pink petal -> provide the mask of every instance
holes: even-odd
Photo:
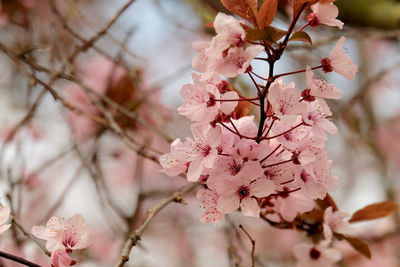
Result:
[[[238,101],[225,101],[221,102],[221,111],[225,114],[230,114],[236,107],[238,103]],[[232,99],[238,99],[239,97],[237,93],[233,91],[230,91],[222,95],[221,99],[227,100]]]
[[[225,214],[230,213],[238,209],[239,207],[239,202],[240,202],[238,197],[234,195],[223,195],[219,197],[217,204],[217,208],[220,212]]]
[[[36,237],[40,239],[47,240],[54,238],[55,238],[56,234],[56,233],[52,231],[48,228],[43,226],[33,226],[31,229],[31,233]]]
[[[273,182],[271,180],[267,179],[259,179],[254,182],[250,184],[250,193],[251,195],[259,198],[268,196],[269,195],[274,192],[275,188],[275,186]]]
[[[259,217],[260,209],[256,200],[256,199],[248,197],[243,199],[242,200],[240,204],[241,210],[243,214],[243,215],[253,217]]]

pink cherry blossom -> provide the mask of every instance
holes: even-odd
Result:
[[[307,125],[311,126],[311,130],[314,135],[322,139],[326,139],[326,132],[330,134],[337,134],[337,128],[334,123],[327,118],[333,115],[327,104],[323,99],[316,99],[315,101],[308,103],[307,112],[303,113],[303,120]]]
[[[216,159],[214,167],[211,171],[207,184],[210,188],[214,188],[215,181],[222,179],[225,177],[233,177],[237,175],[241,174],[245,176],[250,175],[254,175],[257,177],[261,177],[264,171],[258,161],[258,157],[261,151],[262,147],[254,141],[246,139],[241,139],[232,149],[232,153],[229,157],[225,154],[220,156]]]
[[[231,46],[242,47],[246,42],[246,33],[240,24],[241,23],[232,16],[227,15],[223,13],[218,13],[214,20],[213,25],[217,34],[212,40],[211,49],[222,52],[231,47]]]
[[[350,225],[348,221],[346,221],[342,220],[350,215],[349,214],[344,212],[337,211],[333,212],[333,210],[331,206],[325,210],[324,215],[324,220],[323,227],[324,235],[327,240],[331,240],[332,236],[332,232],[333,232],[345,235],[350,235],[354,234],[354,230]]]
[[[324,245],[316,245],[304,243],[300,243],[294,247],[294,254],[297,260],[298,260],[297,267],[331,267],[342,258],[340,251],[334,248],[329,248]]]
[[[178,138],[171,143],[171,153],[164,154],[159,158],[160,163],[163,168],[162,172],[166,173],[169,176],[176,176],[186,171],[187,169],[187,163],[181,161],[177,158],[176,151],[180,149],[178,148],[183,146],[185,146],[184,145],[179,138]]]
[[[313,5],[312,4],[311,8],[313,12],[311,13],[307,16],[307,20],[310,26],[314,28],[321,24],[324,24],[330,26],[336,26],[340,29],[344,28],[343,27],[343,23],[340,20],[336,19],[339,13],[337,6],[332,3],[322,4],[317,3]]]
[[[89,229],[86,225],[83,216],[79,214],[77,214],[72,217],[66,220],[55,217],[51,217],[47,223],[46,227],[42,226],[32,226],[31,233],[36,237],[47,241],[46,243],[46,247],[49,251],[54,252],[58,250],[66,250],[67,252],[71,252],[75,250],[87,248],[91,242],[91,233]]]
[[[323,70],[326,72],[334,71],[339,74],[350,80],[354,79],[356,73],[358,69],[357,65],[353,63],[353,61],[346,55],[342,49],[345,39],[346,38],[342,36],[339,40],[328,58],[323,59],[321,62],[323,66]]]
[[[240,207],[244,216],[259,217],[260,208],[255,197],[258,198],[269,196],[274,191],[275,187],[272,181],[264,178],[258,179],[258,175],[250,175],[242,173],[233,177],[226,177],[225,179],[221,179],[216,182],[216,188],[217,192],[220,196],[217,203],[217,209],[222,213],[226,214],[234,211]]]
[[[218,194],[214,191],[203,188],[199,190],[198,190],[196,195],[198,200],[202,203],[202,208],[206,209],[206,211],[203,215],[201,219],[200,219],[202,223],[212,223],[216,224],[220,222],[223,218],[224,214],[220,212],[217,208],[217,206]]]
[[[284,120],[289,123],[293,123],[296,119],[298,115],[302,114],[306,109],[306,104],[298,101],[301,99],[300,92],[294,87],[294,83],[292,83],[287,86],[284,83],[282,79],[277,79],[271,86],[269,90],[268,99],[272,106],[273,110],[278,117]]]
[[[218,152],[217,148],[220,146],[222,137],[222,130],[220,126],[212,127],[208,124],[204,124],[196,123],[191,126],[191,130],[194,138],[187,138],[187,140],[183,146],[177,146],[176,151],[177,159],[182,162],[190,162],[187,175],[187,179],[192,182],[197,181],[204,170],[205,167],[209,169],[213,167],[215,159],[216,159]]]
[[[192,77],[195,84],[184,84],[180,92],[185,101],[178,109],[179,113],[187,117],[193,121],[210,122],[214,120],[217,114],[221,111],[226,114],[231,113],[235,108],[237,104],[237,101],[222,101],[224,102],[216,101],[221,99],[226,100],[234,100],[239,98],[236,92],[230,91],[227,92],[221,96],[217,86],[221,83],[221,79],[216,74],[209,77],[206,75],[198,75],[193,72]]]
[[[315,79],[314,73],[311,68],[312,67],[307,66],[306,71],[306,77],[307,89],[303,91],[302,95],[303,97],[306,101],[309,101],[311,95],[311,102],[315,100],[312,97],[321,97],[331,99],[339,99],[343,96],[343,92],[337,88],[336,87],[336,86],[328,83],[324,80],[320,79]]]
[[[3,206],[4,207],[0,207],[0,234],[4,232],[10,228],[11,224],[4,224],[8,219],[10,215],[10,208]]]
[[[246,72],[250,66],[250,62],[259,54],[265,49],[259,45],[252,45],[244,49],[241,47],[236,47],[230,48],[227,52],[223,53],[218,57],[214,57],[210,59],[209,66],[209,71],[214,71],[224,76],[229,77],[234,77],[238,75]]]
[[[64,250],[58,250],[51,253],[51,261],[52,267],[67,267],[75,264],[76,262],[72,260],[68,253]]]
[[[206,72],[207,68],[207,64],[208,62],[209,56],[206,51],[210,46],[210,42],[206,41],[197,41],[192,44],[193,49],[198,53],[193,59],[192,61],[192,65],[193,69],[199,72]]]
[[[212,39],[210,43],[202,41],[193,43],[193,47],[198,54],[192,61],[192,65],[195,70],[208,73],[215,73],[215,72],[227,77],[234,77],[245,72],[249,69],[251,60],[252,60],[265,49],[260,45],[250,45],[245,48],[246,40],[246,33],[239,21],[233,17],[220,13],[215,17],[214,25],[217,35]]]
[[[293,221],[295,217],[296,217],[298,213],[308,212],[314,208],[314,202],[310,199],[306,197],[303,193],[299,192],[293,192],[291,193],[287,193],[276,199],[275,207],[276,211],[280,214],[285,221]]]

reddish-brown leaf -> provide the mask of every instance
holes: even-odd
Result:
[[[250,41],[263,40],[270,44],[274,43],[280,39],[287,34],[287,32],[271,26],[267,26],[263,29],[246,29],[246,39]]]
[[[312,45],[312,41],[310,36],[305,32],[303,31],[299,31],[295,33],[290,37],[289,41],[296,41],[307,42],[311,45]]]
[[[382,202],[369,205],[355,212],[349,221],[350,222],[355,222],[367,220],[371,220],[380,218],[385,217],[394,213],[398,210],[398,206],[396,203],[389,201],[384,201],[386,202]]]
[[[277,0],[264,0],[260,7],[260,8],[257,15],[257,22],[259,27],[264,28],[272,23],[277,11],[277,4],[278,4]]]
[[[252,23],[256,23],[257,12],[258,8],[258,1],[256,0],[221,0],[221,3],[230,11],[238,15]]]
[[[324,212],[322,210],[318,209],[314,208],[316,209],[314,209],[310,211],[299,215],[299,217],[300,217],[307,220],[311,220],[315,222],[319,222],[323,221]]]
[[[294,0],[293,2],[293,6],[294,14],[297,14],[303,6],[303,11],[306,10],[312,5],[318,2],[318,0]]]
[[[371,258],[371,252],[369,247],[367,243],[366,243],[360,239],[348,236],[343,235],[339,235],[340,237],[344,239],[357,251],[369,259]]]
[[[319,207],[323,210],[327,209],[330,205],[331,206],[333,211],[337,211],[338,209],[336,204],[332,197],[327,193],[325,198],[321,200],[322,199],[317,199],[316,201]]]

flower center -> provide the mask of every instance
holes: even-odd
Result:
[[[303,91],[302,91],[301,95],[305,101],[309,102],[313,102],[315,99],[315,97],[310,94],[310,91],[312,91],[308,88],[306,89]]]
[[[211,149],[213,149],[208,145],[204,145],[206,146],[198,146],[198,147],[200,151],[201,155],[205,157],[210,154]]]
[[[216,103],[214,95],[213,95],[209,93],[209,100],[207,102],[207,107],[210,107],[215,105]]]
[[[325,58],[321,60],[321,64],[323,65],[322,69],[325,73],[332,72],[333,70],[331,63],[331,60],[329,58]]]
[[[240,172],[241,168],[241,165],[235,163],[235,164],[231,166],[231,173],[234,177],[236,175]]]
[[[241,198],[241,199],[249,196],[249,187],[245,186],[241,186],[238,190],[239,197]]]
[[[320,19],[314,14],[316,13],[310,13],[307,17],[306,19],[308,22],[310,26],[310,27],[314,28],[318,26],[319,24],[320,26]]]
[[[321,255],[320,251],[315,248],[312,248],[310,251],[309,256],[310,254],[310,256],[313,260],[317,260]]]

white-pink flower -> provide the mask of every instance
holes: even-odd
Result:
[[[257,198],[265,197],[271,194],[275,189],[274,183],[270,179],[261,178],[256,174],[243,174],[243,172],[236,176],[230,177],[216,181],[216,191],[220,196],[217,203],[217,209],[222,213],[226,214],[234,211],[240,207],[244,216],[259,217],[260,209],[256,199]]]
[[[265,49],[260,45],[250,45],[245,48],[246,40],[246,33],[239,21],[234,18],[234,17],[219,13],[216,17],[213,24],[217,34],[211,41],[210,43],[202,41],[193,43],[193,48],[199,54],[193,59],[192,64],[194,69],[200,72],[215,73],[215,72],[228,77],[234,77],[245,72],[249,69],[251,60],[252,60]]]
[[[68,253],[64,250],[58,250],[51,253],[51,261],[52,267],[67,267],[75,264],[76,262],[72,260]]]
[[[208,124],[204,124],[196,123],[191,126],[191,130],[194,138],[187,138],[186,142],[181,146],[177,146],[175,152],[178,160],[182,162],[190,162],[187,175],[187,179],[192,182],[197,181],[200,177],[205,168],[211,169],[213,166],[218,153],[217,148],[220,146],[222,137],[222,131],[221,126],[212,127]]]
[[[303,115],[303,120],[307,125],[311,126],[311,130],[313,134],[319,138],[326,139],[326,132],[330,134],[337,134],[337,127],[333,122],[328,119],[328,117],[332,116],[332,112],[326,102],[322,99],[316,99],[315,101],[308,103],[307,110]]]
[[[314,201],[304,196],[304,194],[300,192],[293,192],[284,194],[276,199],[275,208],[277,212],[281,215],[284,220],[289,222],[294,220],[298,213],[307,212],[314,208]]]
[[[302,93],[302,97],[307,101],[312,102],[314,97],[321,97],[331,99],[340,99],[344,93],[334,85],[329,83],[324,80],[320,79],[315,79],[314,73],[309,65],[308,67],[307,65],[306,72],[306,78],[307,88]]]
[[[8,207],[4,206],[2,207],[0,207],[0,234],[4,232],[10,228],[11,224],[4,224],[8,219],[10,215],[10,209]]]
[[[324,235],[327,240],[331,240],[333,233],[333,232],[345,235],[350,235],[354,234],[354,230],[350,225],[348,221],[344,221],[344,218],[348,217],[349,215],[348,213],[337,211],[333,212],[333,210],[331,206],[330,206],[325,210],[324,215],[324,220],[323,227]]]
[[[218,212],[217,206],[218,194],[214,191],[203,188],[198,190],[196,196],[198,200],[202,203],[202,208],[206,209],[206,212],[205,212],[200,220],[203,223],[212,223],[216,224],[222,220],[224,216],[224,214],[219,211]]]
[[[217,86],[223,81],[215,74],[210,77],[207,75],[200,75],[192,73],[194,84],[186,84],[182,86],[180,93],[185,101],[182,105],[178,107],[178,112],[193,121],[201,122],[205,123],[213,121],[218,113],[221,111],[226,114],[231,113],[237,105],[237,101],[226,101],[229,100],[237,100],[239,97],[235,91],[229,91],[222,95],[220,93]],[[221,99],[225,101],[217,101]]]
[[[313,5],[312,4],[311,8],[313,12],[311,13],[307,16],[307,20],[310,26],[314,28],[321,24],[324,24],[330,26],[336,26],[340,29],[342,29],[344,23],[337,19],[336,19],[339,13],[337,6],[332,3],[321,4],[317,3]]]
[[[354,79],[356,73],[358,69],[357,65],[353,63],[349,56],[345,54],[342,47],[346,38],[342,36],[339,40],[328,58],[323,59],[321,62],[322,63],[324,72],[329,72],[334,71],[339,74],[350,80]]]
[[[180,161],[177,157],[176,152],[179,148],[184,146],[184,145],[179,138],[174,140],[171,144],[171,153],[169,153],[161,155],[159,160],[161,165],[163,168],[162,172],[163,172],[169,176],[176,176],[186,171],[187,169],[188,162],[184,162]]]
[[[317,245],[310,244],[306,243],[302,243],[294,246],[294,254],[297,260],[298,260],[297,267],[331,267],[335,263],[339,261],[342,257],[340,251],[334,248],[328,248],[325,244]]]
[[[47,241],[46,243],[46,247],[49,251],[54,252],[58,250],[64,250],[69,253],[75,250],[87,248],[92,242],[91,232],[86,224],[82,215],[77,214],[72,217],[66,220],[55,217],[54,216],[50,218],[46,225],[46,227],[42,226],[32,226],[31,233],[36,237]]]
[[[293,123],[299,115],[303,113],[306,109],[306,103],[298,101],[301,99],[300,92],[294,87],[294,83],[291,83],[287,86],[284,84],[282,79],[277,79],[271,86],[269,90],[268,99],[272,106],[272,109],[278,117],[282,119],[288,123]]]
[[[240,47],[246,44],[246,33],[240,24],[241,23],[232,16],[222,13],[218,13],[214,20],[213,25],[217,34],[213,39],[211,45],[212,50],[222,52],[229,48],[233,46]]]
[[[259,54],[264,50],[264,47],[260,45],[251,45],[245,49],[242,47],[234,47],[227,50],[218,57],[211,57],[209,65],[209,71],[213,72],[214,71],[224,76],[232,78],[240,74],[244,73],[248,70],[250,66],[250,62]]]

